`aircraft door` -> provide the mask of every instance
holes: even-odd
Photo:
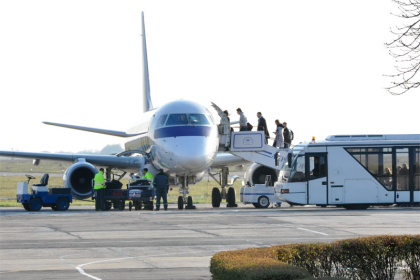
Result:
[[[327,153],[312,153],[310,154],[306,154],[306,164],[307,190],[307,194],[308,204],[317,204],[323,205],[328,204],[327,193],[328,182],[327,169]]]

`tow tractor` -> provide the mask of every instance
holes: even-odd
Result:
[[[252,203],[255,208],[267,208],[271,203],[275,203],[280,206],[282,202],[275,197],[274,192],[274,187],[270,186],[271,176],[267,175],[265,179],[265,184],[256,184],[253,186],[248,185],[241,187],[240,192],[240,200],[245,204]]]
[[[69,207],[72,200],[71,188],[47,188],[49,176],[49,174],[45,174],[42,178],[39,184],[33,184],[29,193],[28,189],[29,183],[31,179],[37,179],[33,176],[29,175],[24,175],[28,178],[28,182],[18,182],[17,189],[17,202],[22,204],[25,210],[30,211],[39,211],[43,207],[51,207],[55,211],[67,211]]]

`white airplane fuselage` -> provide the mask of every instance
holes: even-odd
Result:
[[[128,133],[137,133],[143,131],[147,131],[146,136],[132,138],[129,142],[125,143],[125,150],[141,150],[149,154],[148,163],[152,165],[155,169],[163,169],[165,173],[175,176],[193,176],[203,172],[209,168],[213,162],[218,150],[219,142],[218,130],[213,118],[209,110],[200,104],[191,101],[181,100],[170,102],[163,106],[155,110],[147,112],[144,116],[150,120],[144,119],[141,124],[129,130]]]

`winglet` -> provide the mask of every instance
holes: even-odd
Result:
[[[142,12],[142,38],[143,36],[142,45],[143,69],[143,112],[146,112],[152,110],[153,108],[150,92],[149,72],[148,67],[148,60],[147,56],[146,39],[145,27],[144,18],[144,12]]]

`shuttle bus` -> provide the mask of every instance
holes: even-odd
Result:
[[[324,206],[331,205],[342,206],[347,209],[365,209],[372,205],[411,204],[420,204],[420,134],[404,134],[402,135],[336,135],[328,136],[325,141],[304,143],[295,146],[289,153],[288,159],[289,163],[285,165],[275,185],[275,195],[279,199],[293,205],[313,205]]]

